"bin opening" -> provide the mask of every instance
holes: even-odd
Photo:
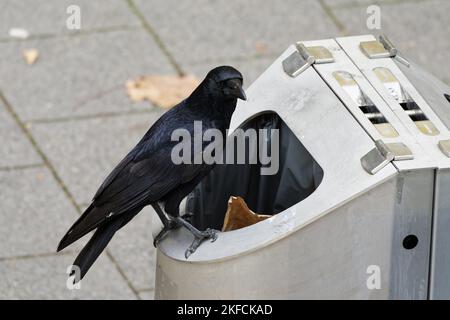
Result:
[[[258,148],[251,148],[246,137],[230,135],[227,142],[234,138],[247,140],[245,147],[246,159],[245,164],[230,163],[218,164],[199,184],[187,198],[186,207],[186,213],[190,215],[192,224],[201,230],[208,228],[222,229],[228,202],[230,196],[238,196],[242,197],[250,209],[256,213],[273,215],[283,211],[301,201],[314,192],[321,182],[323,177],[323,170],[295,135],[277,114],[273,112],[267,112],[248,121],[240,127],[247,133],[246,129],[254,129],[258,132],[262,129],[272,130],[278,129],[279,143],[278,156],[270,154],[272,161],[278,160],[278,169],[274,175],[262,175],[260,169],[267,166],[262,164],[258,155]],[[260,146],[265,145],[266,150],[273,150],[272,145],[277,139],[268,134],[265,139],[258,136],[256,145]],[[257,162],[250,165],[247,160],[253,157]],[[227,157],[226,150],[223,157]]]

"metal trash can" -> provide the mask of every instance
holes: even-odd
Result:
[[[240,101],[232,120],[231,130],[268,115],[279,117],[286,128],[283,138],[287,146],[283,152],[291,178],[309,177],[302,187],[290,189],[288,185],[298,185],[281,173],[274,190],[269,180],[267,189],[249,195],[254,206],[273,209],[273,217],[248,227],[220,234],[215,243],[205,242],[186,260],[183,254],[193,237],[183,229],[176,230],[160,243],[157,255],[155,298],[160,299],[431,299],[450,298],[450,104],[444,94],[450,93],[450,88],[401,56],[387,38],[367,35],[296,43],[288,48],[247,90],[248,102]],[[206,180],[194,192],[194,203],[203,211],[219,209],[213,202],[209,203],[204,199],[212,199],[204,187]],[[216,182],[234,169],[218,170],[206,178]],[[249,185],[253,176],[237,174],[234,185]],[[217,185],[220,192],[233,192],[233,184]],[[304,172],[295,173],[296,162]],[[271,199],[261,203],[262,194]]]

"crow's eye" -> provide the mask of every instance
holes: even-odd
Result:
[[[226,83],[226,87],[233,89],[236,89],[242,86],[242,80],[238,79],[232,79],[225,82]]]

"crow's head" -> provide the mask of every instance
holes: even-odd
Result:
[[[206,79],[209,89],[214,91],[218,95],[224,98],[229,98],[246,100],[246,96],[244,91],[242,87],[243,83],[243,79],[242,75],[239,71],[232,67],[228,66],[221,66],[213,69],[207,74]]]

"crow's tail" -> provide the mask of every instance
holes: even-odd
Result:
[[[97,228],[97,229],[92,237],[78,255],[73,264],[75,266],[79,268],[79,274],[77,274],[76,270],[72,270],[71,276],[75,274],[74,283],[75,283],[82,279],[101,253],[105,248],[117,230],[118,230],[127,223],[134,217],[136,213],[133,214],[129,214],[122,217],[117,218],[114,220]]]

